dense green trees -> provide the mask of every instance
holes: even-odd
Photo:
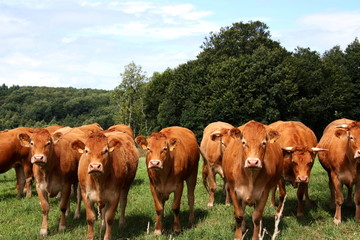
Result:
[[[115,111],[115,105],[110,104],[110,92],[103,90],[65,88],[33,87],[23,87],[15,86],[9,87],[3,84],[0,90],[0,130],[13,128],[21,126],[36,127],[42,127],[55,124],[58,124],[72,127],[97,122],[103,127],[106,128],[114,124],[113,115]]]

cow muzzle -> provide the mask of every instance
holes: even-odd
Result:
[[[103,165],[103,164],[95,162],[94,163],[90,163],[88,166],[88,173],[92,175],[96,175],[101,174],[104,172]]]
[[[151,169],[162,169],[163,167],[163,165],[161,161],[159,160],[150,160],[148,164],[148,168]]]
[[[297,176],[296,181],[298,183],[308,183],[309,181],[309,177],[307,176]]]
[[[247,158],[245,162],[245,168],[262,168],[262,164],[260,159],[258,158]]]
[[[37,155],[33,155],[31,159],[31,163],[34,164],[36,164],[42,166],[46,164],[47,162],[47,157],[45,155],[41,154],[35,154]]]

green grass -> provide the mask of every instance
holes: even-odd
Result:
[[[129,194],[126,212],[126,223],[124,227],[118,228],[118,214],[113,229],[113,239],[164,239],[233,239],[235,222],[233,216],[233,206],[225,206],[220,186],[216,194],[215,206],[210,210],[206,208],[208,196],[201,180],[201,169],[199,168],[198,179],[195,196],[195,226],[191,227],[187,220],[189,215],[185,188],[183,197],[180,216],[183,233],[174,236],[172,232],[172,225],[173,217],[171,209],[172,198],[167,201],[165,206],[164,233],[160,238],[153,235],[155,216],[154,204],[149,187],[149,183],[143,158],[141,157],[137,174]],[[329,209],[329,199],[328,180],[325,172],[317,161],[313,168],[309,190],[310,198],[314,201],[311,207],[305,207],[305,215],[301,218],[296,218],[296,190],[287,184],[288,195],[285,205],[284,216],[280,224],[280,234],[277,239],[360,239],[359,223],[354,221],[355,206],[343,207],[343,223],[336,227],[333,223],[333,211]],[[41,215],[39,203],[35,190],[33,192],[33,197],[20,199],[16,198],[15,181],[15,175],[13,170],[0,175],[0,239],[45,239],[39,236],[41,221]],[[74,200],[71,206],[71,213],[67,218],[67,229],[63,234],[57,231],[60,213],[58,199],[51,199],[51,208],[49,216],[49,236],[45,238],[50,240],[57,239],[86,239],[87,225],[85,217],[85,210],[82,205],[81,220],[73,221]],[[263,225],[271,234],[274,229],[274,208],[268,206],[265,210],[263,220]],[[251,216],[253,209],[249,207],[246,210],[246,223],[249,230],[246,234],[245,239],[251,239],[252,233],[252,227]],[[99,220],[95,225],[96,239],[100,239],[100,233]],[[150,223],[150,234],[146,234],[148,223]],[[218,184],[223,182],[218,179]],[[267,235],[265,239],[271,239]]]

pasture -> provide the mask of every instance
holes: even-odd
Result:
[[[149,182],[145,166],[144,158],[140,158],[139,166],[135,180],[130,190],[126,212],[126,222],[124,227],[118,228],[118,213],[113,228],[113,239],[164,239],[233,239],[235,222],[233,216],[233,206],[224,206],[224,199],[221,188],[217,190],[215,203],[213,209],[207,209],[208,195],[202,183],[201,175],[202,159],[199,165],[198,179],[195,194],[195,226],[191,227],[188,223],[188,208],[185,187],[181,208],[180,216],[182,228],[182,233],[174,237],[172,230],[173,215],[171,209],[172,197],[167,201],[165,207],[164,231],[162,236],[156,238],[153,234],[155,218],[155,212],[153,200],[149,187]],[[276,239],[360,239],[359,223],[354,220],[355,207],[353,203],[350,207],[343,206],[343,223],[337,227],[333,223],[333,217],[334,211],[329,209],[329,193],[327,176],[317,159],[312,170],[309,188],[309,195],[314,204],[305,207],[305,215],[301,218],[296,218],[296,190],[287,184],[287,196],[282,219],[279,226],[281,232]],[[71,212],[67,219],[67,229],[62,234],[57,231],[60,214],[58,199],[52,198],[49,219],[49,236],[45,238],[39,236],[41,221],[41,215],[38,198],[34,186],[33,195],[30,199],[24,198],[20,199],[16,197],[14,169],[0,175],[0,239],[32,239],[64,240],[69,239],[86,239],[87,223],[85,217],[85,210],[82,204],[81,219],[74,222],[73,218],[75,203],[72,197]],[[274,216],[275,208],[267,206],[264,213],[263,225],[270,234],[274,229]],[[253,209],[247,206],[246,213],[246,222],[249,232],[245,234],[245,239],[250,239],[252,234],[252,227],[251,216]],[[100,222],[98,219],[95,226],[96,239],[100,239]],[[223,183],[218,177],[218,185]],[[270,239],[270,235],[265,235],[265,239]],[[149,234],[147,232],[149,223]]]

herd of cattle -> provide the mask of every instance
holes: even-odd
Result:
[[[94,224],[97,214],[94,206],[97,205],[102,217],[102,225],[105,229],[104,239],[111,239],[111,229],[118,204],[120,204],[120,224],[124,223],[128,192],[136,174],[139,156],[135,143],[146,151],[146,165],[156,210],[155,235],[161,235],[164,206],[170,194],[174,192],[174,201],[172,205],[174,216],[173,230],[176,234],[181,231],[179,216],[181,199],[185,181],[187,185],[187,194],[190,213],[189,220],[192,224],[194,220],[194,197],[200,154],[203,159],[202,179],[209,195],[208,208],[213,207],[215,190],[217,186],[214,175],[218,174],[224,179],[225,204],[233,204],[236,226],[234,239],[241,239],[245,230],[244,212],[247,205],[255,207],[252,218],[254,224],[253,239],[258,239],[263,212],[270,192],[272,192],[271,204],[275,206],[275,191],[279,190],[279,202],[277,210],[279,217],[286,193],[285,182],[290,182],[297,190],[298,205],[297,216],[303,216],[303,198],[309,202],[308,187],[310,173],[317,153],[321,164],[328,174],[331,197],[330,204],[335,209],[334,224],[341,223],[341,207],[344,201],[342,186],[346,185],[348,189],[347,201],[351,203],[353,185],[355,185],[354,201],[356,206],[355,220],[360,220],[360,140],[360,122],[347,119],[340,119],[332,122],[327,126],[319,143],[312,130],[300,122],[291,121],[287,122],[281,121],[266,125],[252,120],[238,128],[223,122],[213,122],[205,128],[200,146],[193,132],[183,127],[169,127],[153,133],[148,137],[139,136],[135,138],[132,129],[128,126],[120,124],[104,130],[96,123],[73,128],[60,126],[54,126],[38,129],[23,127],[0,132],[0,174],[15,167],[17,179],[18,197],[22,196],[25,189],[27,198],[31,196],[31,183],[34,178],[36,182],[36,189],[40,202],[42,217],[40,235],[46,236],[48,232],[49,197],[55,197],[61,192],[59,232],[65,229],[65,220],[69,210],[69,198],[72,190],[77,188],[77,206],[74,216],[79,219],[80,215],[81,198],[85,206],[88,225],[87,239],[94,239]]]

